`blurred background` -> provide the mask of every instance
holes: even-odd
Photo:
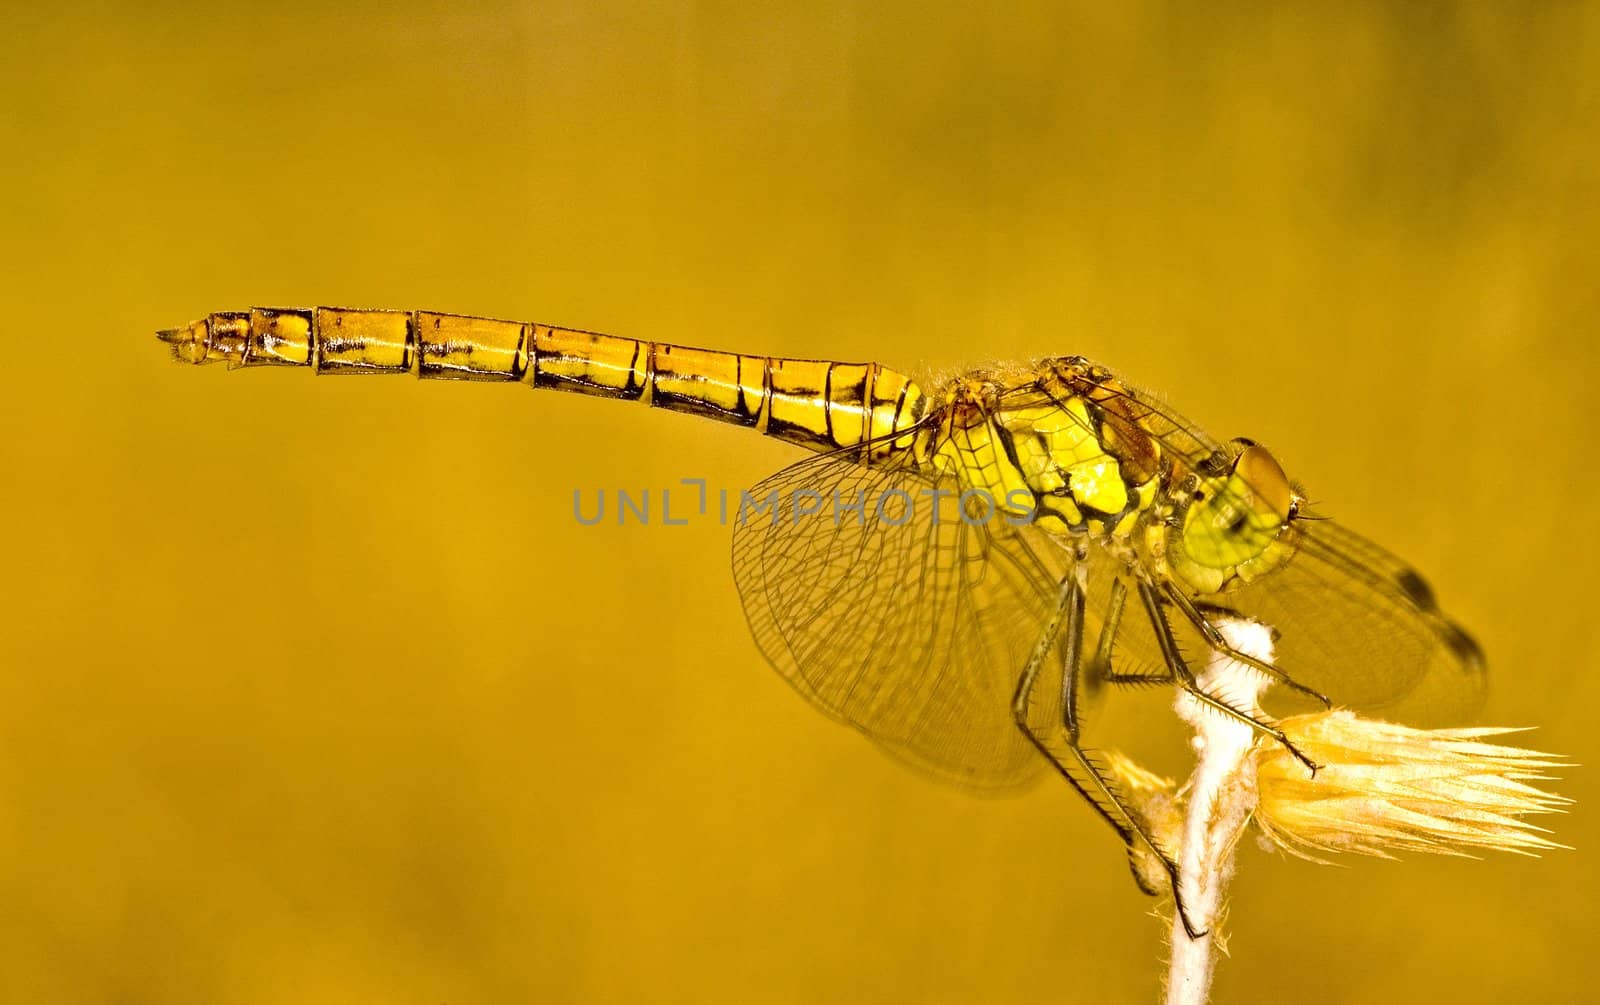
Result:
[[[1064,785],[987,801],[929,784],[799,701],[749,641],[728,571],[728,528],[575,524],[571,495],[704,479],[737,490],[798,457],[791,447],[688,417],[506,387],[178,367],[151,334],[214,310],[321,303],[426,308],[556,323],[757,353],[872,359],[906,370],[1076,352],[1110,364],[1216,433],[1267,441],[1321,506],[1413,560],[1489,653],[1494,677],[1485,722],[1539,727],[1529,744],[1597,762],[1595,373],[1600,362],[1600,5],[1518,5],[856,4],[234,4],[201,9],[68,2],[9,12],[0,124],[5,239],[0,254],[5,573],[0,583],[0,998],[37,1002],[1151,1001],[1160,983],[1163,923],[1132,884],[1115,838]],[[1218,999],[1572,1001],[1596,949],[1596,772],[1582,768],[1558,786],[1580,802],[1554,829],[1579,850],[1528,860],[1303,863],[1245,849]]]

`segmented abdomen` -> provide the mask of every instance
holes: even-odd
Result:
[[[767,435],[818,450],[855,447],[871,439],[878,455],[910,445],[909,431],[926,407],[921,389],[908,378],[875,364],[754,356],[644,341],[549,325],[428,312],[321,307],[218,312],[182,328],[160,333],[180,358],[193,363],[225,361],[237,366],[274,365],[308,367],[319,373],[411,373],[420,377],[511,382],[630,400],[755,428]]]

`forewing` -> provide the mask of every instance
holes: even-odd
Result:
[[[800,693],[826,713],[857,728],[897,757],[941,779],[975,789],[1010,790],[1031,781],[1043,763],[1012,720],[1011,705],[1018,678],[1071,561],[1067,550],[1034,529],[960,513],[954,486],[908,468],[863,466],[849,453],[810,457],[767,479],[746,495],[762,509],[741,508],[734,535],[734,577],[752,632],[763,654]],[[1059,679],[1059,650],[1050,659]]]

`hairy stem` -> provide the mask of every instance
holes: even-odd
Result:
[[[1167,1005],[1198,1005],[1208,1000],[1218,948],[1216,944],[1224,912],[1224,895],[1234,867],[1234,847],[1254,813],[1257,797],[1255,762],[1250,755],[1257,736],[1250,725],[1202,704],[1185,691],[1176,700],[1177,713],[1194,728],[1198,763],[1186,785],[1187,799],[1178,858],[1179,887],[1190,924],[1206,933],[1198,938],[1191,938],[1175,905],[1170,936],[1171,949],[1166,995]],[[1268,680],[1256,670],[1215,654],[1197,680],[1202,690],[1244,713],[1260,718],[1259,697]],[[1218,624],[1224,636],[1238,651],[1267,662],[1273,658],[1271,630],[1255,622],[1233,619]]]

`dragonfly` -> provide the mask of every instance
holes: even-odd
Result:
[[[1165,870],[1186,925],[1173,856],[1084,741],[1091,700],[1112,688],[1167,683],[1291,750],[1314,776],[1315,768],[1263,714],[1245,712],[1199,686],[1195,655],[1229,657],[1267,676],[1273,713],[1336,705],[1417,724],[1460,720],[1482,701],[1485,679],[1483,651],[1440,607],[1422,575],[1387,551],[1317,513],[1268,448],[1246,438],[1217,442],[1156,398],[1078,355],[983,367],[924,384],[879,364],[738,354],[541,324],[433,312],[318,307],[216,312],[158,335],[185,363],[300,368],[320,374],[387,374],[511,383],[631,401],[744,426],[812,452],[742,495],[731,546],[734,582],[756,644],[769,663],[814,707],[859,731],[896,758],[939,780],[982,792],[1016,792],[1053,769],[1095,809],[1133,854],[1151,853]],[[1278,639],[1271,662],[1232,648],[1218,626],[1231,617],[1270,625]]]

